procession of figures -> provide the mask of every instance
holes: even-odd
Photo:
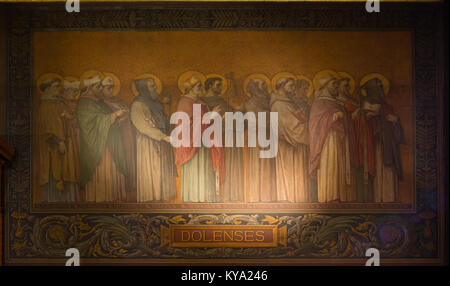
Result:
[[[179,94],[175,97],[163,93],[163,84],[156,74],[144,74],[135,77],[129,87],[121,87],[120,80],[113,72],[87,71],[77,79],[52,73],[41,75],[36,84],[39,97],[37,146],[39,154],[38,178],[41,202],[92,203],[149,203],[156,202],[199,203],[342,203],[361,202],[390,203],[399,201],[399,181],[403,179],[400,145],[406,143],[399,117],[389,103],[390,82],[381,74],[375,73],[366,74],[357,84],[349,73],[324,70],[317,73],[312,80],[307,77],[286,72],[277,73],[271,79],[263,73],[251,74],[245,78],[243,86],[238,87],[232,75],[204,74],[189,70],[178,77]],[[260,158],[259,152],[263,146],[248,147],[188,146],[175,147],[171,146],[170,133],[177,126],[170,123],[170,112],[184,112],[193,118],[193,104],[200,104],[202,116],[211,110],[222,115],[226,112],[265,112],[269,123],[269,112],[278,112],[278,152],[274,158]],[[129,88],[135,95],[130,105],[126,104],[119,95],[124,88]],[[236,94],[239,87],[245,96],[238,100]],[[175,98],[175,110],[170,110],[171,102]],[[201,124],[201,133],[209,126]]]

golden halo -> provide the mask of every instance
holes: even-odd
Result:
[[[376,78],[380,79],[383,85],[385,96],[387,96],[390,88],[390,83],[388,79],[383,75],[379,73],[371,73],[366,75],[361,79],[360,83],[360,87],[362,87],[365,83],[374,78]],[[361,89],[361,94],[366,97],[366,93],[364,89]]]
[[[67,76],[62,79],[65,81],[72,82],[76,82],[80,80],[76,77],[74,76],[73,76]]]
[[[253,97],[252,96],[247,90],[247,87],[251,79],[261,79],[266,82],[267,87],[269,95],[272,91],[271,82],[269,78],[264,74],[260,73],[256,73],[248,76],[245,80],[243,85],[245,94],[249,97]]]
[[[116,95],[120,92],[121,84],[120,80],[115,74],[107,72],[104,72],[104,78],[102,80],[106,77],[109,76],[113,78],[114,82],[113,96],[118,96]]]
[[[44,92],[40,90],[40,87],[43,81],[48,79],[51,78],[58,78],[60,81],[61,88],[63,85],[63,81],[64,81],[61,75],[54,73],[47,73],[42,75],[41,75],[36,82],[36,86],[39,93],[40,94],[42,94]]]
[[[76,82],[80,80],[76,77],[72,76],[66,76],[65,78],[64,76],[64,81],[72,82]],[[80,95],[80,88],[78,88],[77,95],[76,94],[75,98],[78,99]],[[81,81],[80,84],[81,86]],[[64,89],[64,84],[63,87]]]
[[[279,72],[272,78],[271,83],[272,91],[276,92],[276,83],[279,79],[284,77],[287,78],[291,78],[295,81],[296,78],[294,74],[287,72]]]
[[[155,75],[149,73],[145,73],[134,78],[131,85],[133,94],[137,97],[139,93],[136,88],[135,84],[135,80],[144,79],[144,78],[153,79],[157,88],[157,93],[160,94],[161,94],[162,88],[162,84],[159,78]]]
[[[334,71],[330,69],[326,69],[328,70],[323,70],[316,73],[313,79],[313,81],[314,89],[317,90],[320,88],[318,80],[327,74],[329,74],[337,79],[339,78],[339,75]]]
[[[310,79],[305,76],[301,75],[297,75],[296,78],[296,80],[304,80],[308,82],[309,84],[309,88],[306,95],[308,97],[310,97],[313,92],[313,85]]]
[[[350,93],[350,94],[354,94],[353,93],[355,89],[355,81],[354,79],[349,73],[345,72],[337,72],[339,78],[347,78],[349,79]]]
[[[204,90],[204,87],[205,77],[202,73],[195,71],[187,71],[180,75],[178,79],[178,87],[182,94],[185,94],[185,92],[183,89],[183,83],[194,75],[198,77],[201,81]]]
[[[104,76],[102,72],[94,70],[90,70],[85,72],[80,76],[80,89],[81,91],[84,87],[84,80],[94,76],[98,74],[102,81],[104,77]]]
[[[228,83],[227,79],[223,76],[218,74],[209,74],[207,75],[205,80],[209,78],[221,78],[222,80],[222,93],[219,95],[222,96],[226,93],[228,87]]]

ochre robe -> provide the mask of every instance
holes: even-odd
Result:
[[[304,115],[299,112],[296,104],[288,97],[276,94],[272,94],[271,99],[271,112],[278,112],[278,152],[276,158],[277,192],[277,201],[284,202],[311,202],[311,197],[309,190],[308,165],[308,125]]]
[[[79,161],[80,157],[79,148],[79,129],[75,114],[76,103],[66,101],[64,104],[64,114],[63,118],[66,141],[65,139],[66,150],[63,161],[63,178],[65,186],[66,197],[67,201],[75,202],[81,200],[79,185],[80,179],[80,168]]]
[[[190,137],[191,141],[190,146],[186,147],[182,146],[175,149],[175,164],[180,167],[181,171],[180,189],[181,187],[181,200],[191,202],[218,202],[221,196],[217,192],[216,183],[216,175],[219,184],[223,184],[225,180],[225,170],[224,153],[222,147],[213,147],[209,148],[203,147],[193,147],[193,125],[201,124],[201,134],[209,126],[201,123],[202,118],[207,111],[207,106],[199,101],[196,101],[183,95],[178,102],[177,111],[185,112],[190,117]],[[201,115],[197,118],[200,122],[193,122],[193,105],[196,103],[201,104]]]
[[[39,163],[39,182],[42,192],[42,201],[47,202],[51,202],[64,201],[63,194],[63,169],[64,153],[60,152],[59,147],[59,143],[65,141],[65,135],[64,122],[60,116],[64,109],[62,101],[54,98],[44,98],[41,99],[39,110],[39,154],[40,158]],[[55,187],[58,182],[59,184],[59,190]]]

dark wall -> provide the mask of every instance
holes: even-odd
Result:
[[[7,53],[6,49],[7,45],[7,28],[6,30],[7,22],[7,17],[6,8],[0,4],[0,138],[6,138],[6,94],[7,90],[6,85],[6,74],[7,66],[6,62],[7,58]],[[2,265],[3,253],[2,249],[3,235],[3,190],[2,170],[0,169],[0,261],[0,265]],[[2,167],[0,164],[0,168]]]
[[[6,78],[7,62],[7,18],[6,7],[0,5],[0,137],[6,139],[6,104],[7,82]]]

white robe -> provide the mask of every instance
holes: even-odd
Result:
[[[296,105],[289,98],[279,95],[272,95],[271,108],[271,112],[278,112],[278,131],[279,139],[278,152],[276,158],[277,192],[277,201],[298,202],[310,202],[311,198],[309,185],[308,170],[308,126],[307,121],[303,122],[294,114],[297,110]]]
[[[153,118],[147,106],[142,102],[137,101],[132,104],[131,109],[131,118],[133,125],[137,128],[136,141],[136,150],[137,156],[136,160],[137,168],[137,202],[165,201],[174,200],[176,197],[175,169],[171,145],[161,140],[167,135],[157,128]]]
[[[329,202],[337,200],[341,198],[340,194],[344,194],[345,180],[345,159],[343,146],[341,145],[336,131],[331,131],[328,135],[322,150],[320,160],[320,166],[317,172],[318,196],[318,202]]]
[[[247,147],[245,160],[246,168],[245,167],[246,173],[246,202],[276,202],[276,175],[275,158],[260,158],[260,151],[269,149],[260,147],[257,141],[257,147]],[[269,118],[267,114],[269,111],[269,102],[262,98],[252,97],[245,104],[245,108],[246,112],[254,112],[256,116],[258,112],[266,112],[266,122],[269,122]]]

